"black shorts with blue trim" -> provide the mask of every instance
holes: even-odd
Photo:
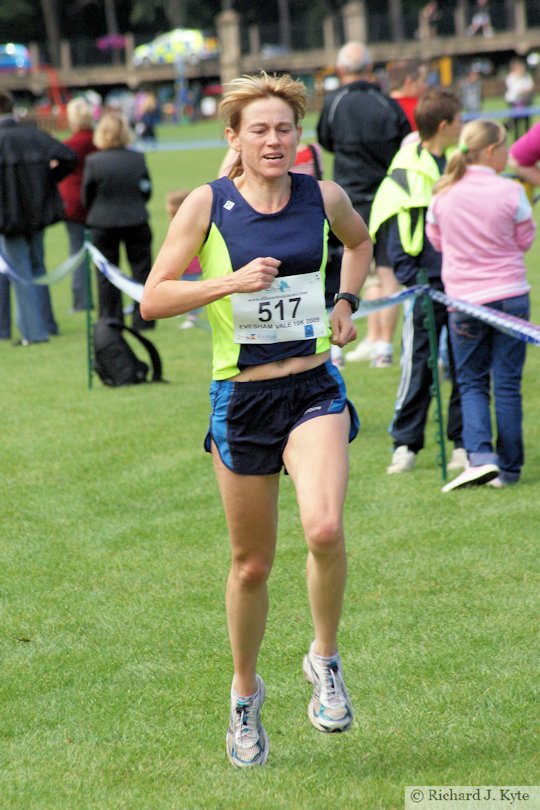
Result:
[[[347,398],[345,383],[338,369],[329,361],[311,370],[283,377],[253,382],[213,381],[210,390],[211,407],[210,426],[204,442],[205,451],[211,452],[212,441],[216,445],[221,459],[227,468],[241,475],[268,475],[280,472],[283,466],[282,456],[290,434],[295,427],[315,417],[341,413],[348,407],[350,416],[349,442],[353,441],[359,431],[359,419],[355,408]]]

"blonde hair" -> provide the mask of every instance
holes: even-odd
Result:
[[[133,141],[133,135],[126,117],[123,113],[115,112],[107,112],[101,118],[96,128],[93,139],[94,144],[97,148],[102,150],[127,146]]]
[[[503,125],[494,121],[477,119],[466,124],[462,129],[457,149],[448,162],[445,172],[434,188],[434,194],[447,190],[464,176],[467,166],[478,162],[480,154],[486,147],[502,145],[506,140],[506,130]]]
[[[219,106],[219,112],[226,126],[238,133],[241,123],[241,119],[244,108],[254,101],[273,98],[279,98],[289,105],[293,113],[295,125],[304,117],[306,108],[306,89],[303,83],[287,74],[280,76],[275,75],[270,76],[264,70],[258,75],[246,75],[233,80],[227,85],[226,92]],[[229,170],[228,177],[232,179],[243,173],[241,154]]]
[[[69,101],[67,105],[67,116],[69,128],[74,131],[78,131],[92,128],[93,124],[93,119],[92,108],[84,98],[74,98]]]

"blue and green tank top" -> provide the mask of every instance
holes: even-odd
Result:
[[[213,194],[211,217],[207,238],[198,253],[204,279],[217,278],[236,271],[258,257],[270,256],[281,261],[277,278],[320,271],[322,285],[324,286],[329,226],[318,182],[310,176],[291,173],[291,196],[286,206],[277,213],[263,214],[252,208],[226,176],[210,183]],[[307,356],[327,351],[330,347],[329,336],[297,341],[288,341],[269,344],[238,344],[233,342],[233,320],[231,298],[227,296],[209,305],[207,309],[212,332],[213,350],[213,379],[217,380],[230,378],[246,368],[295,356]]]

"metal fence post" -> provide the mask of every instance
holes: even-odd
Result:
[[[93,386],[93,362],[94,358],[93,353],[93,334],[92,309],[91,263],[89,250],[87,244],[91,242],[90,232],[86,229],[84,243],[85,247],[83,260],[84,264],[85,300],[87,355],[88,388],[91,390]]]
[[[446,451],[444,421],[438,365],[439,346],[436,331],[432,298],[426,293],[422,293],[421,304],[424,314],[424,325],[428,333],[429,345],[429,355],[428,364],[432,373],[432,382],[430,391],[435,403],[436,427],[436,440],[439,446],[439,452],[437,460],[441,468],[443,482],[447,481]],[[428,285],[426,270],[420,270],[417,275],[417,284]]]

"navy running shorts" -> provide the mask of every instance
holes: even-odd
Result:
[[[346,396],[345,383],[338,369],[329,361],[308,371],[283,377],[253,382],[213,381],[210,390],[211,407],[210,426],[204,442],[205,451],[211,452],[212,440],[217,447],[221,459],[227,468],[241,475],[268,475],[280,472],[283,466],[282,455],[290,434],[293,429],[304,422],[316,417],[343,412],[348,407],[351,420],[349,442],[355,438],[359,429],[359,419],[355,408]]]

